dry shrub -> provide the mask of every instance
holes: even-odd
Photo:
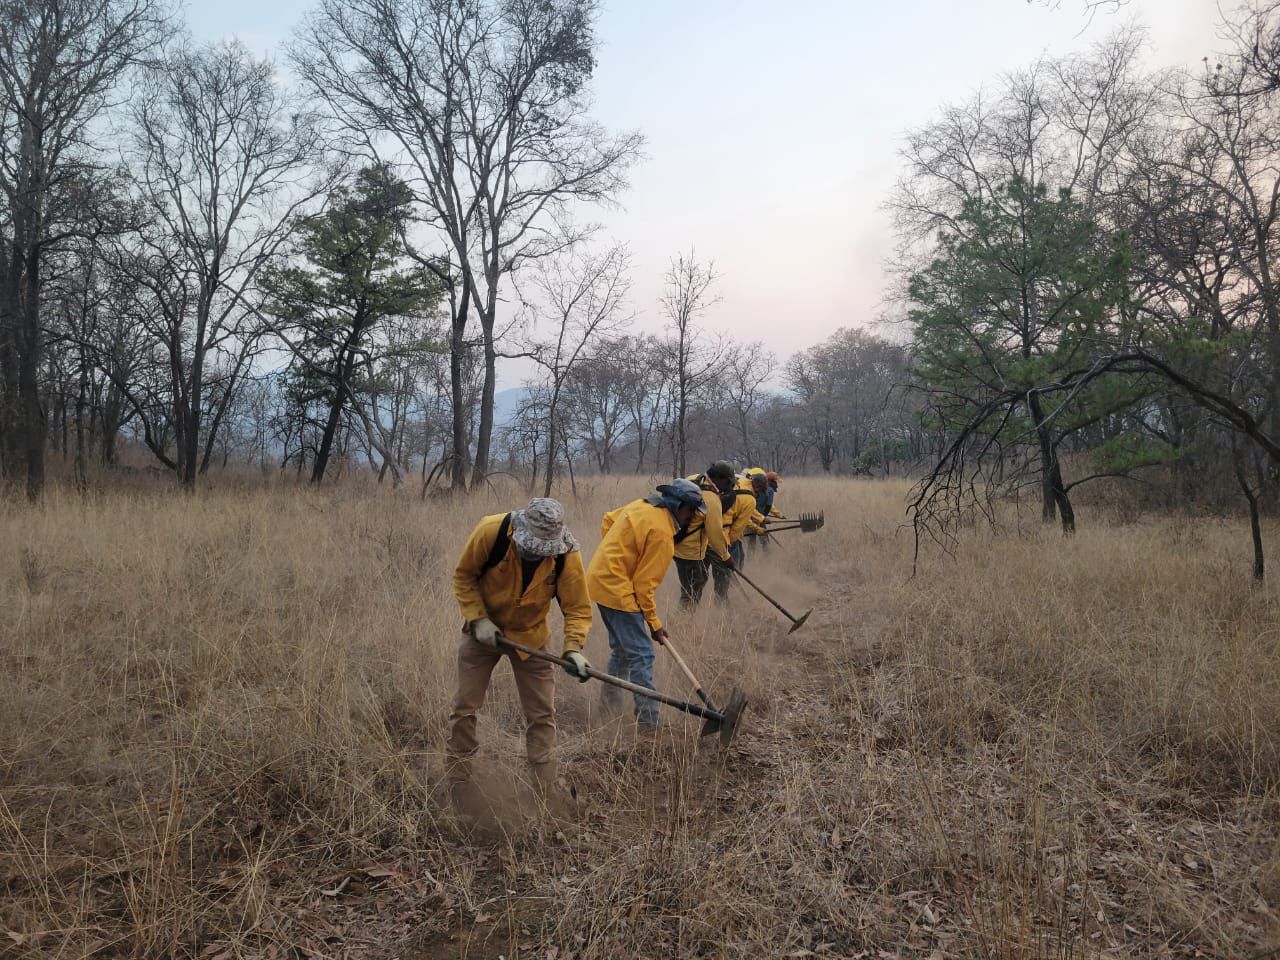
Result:
[[[1273,845],[1280,723],[1275,591],[1251,588],[1244,524],[1200,519],[1083,527],[1072,541],[1025,525],[1017,535],[971,531],[956,559],[929,554],[911,579],[901,482],[785,479],[782,509],[825,509],[829,525],[812,537],[793,533],[749,564],[793,612],[816,606],[810,625],[794,636],[758,597],[670,618],[681,650],[716,696],[737,682],[753,697],[748,723],[727,757],[677,713],[657,742],[636,742],[627,721],[598,715],[594,685],[561,684],[562,758],[585,809],[574,827],[542,817],[521,780],[521,720],[510,677],[500,670],[483,717],[482,783],[501,809],[494,829],[469,835],[433,797],[460,619],[448,583],[457,551],[477,516],[519,504],[515,489],[425,503],[354,485],[334,491],[228,488],[194,496],[115,489],[84,500],[55,492],[37,509],[10,500],[1,506],[0,613],[9,627],[0,655],[0,923],[18,955],[283,956],[286,946],[308,955],[573,957],[952,956],[1240,955],[1275,944],[1274,908],[1280,888]],[[591,550],[601,512],[644,492],[639,480],[598,478],[569,507],[573,529]],[[659,685],[681,693],[687,685],[660,653]],[[587,654],[603,665],[608,649],[597,624]]]

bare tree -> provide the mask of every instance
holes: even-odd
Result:
[[[594,66],[595,0],[468,0],[323,0],[301,32],[292,56],[301,76],[367,154],[402,163],[447,251],[448,268],[436,264],[449,294],[452,316],[454,440],[453,486],[465,487],[468,456],[464,426],[462,360],[471,310],[481,325],[485,372],[472,482],[487,472],[493,424],[497,323],[502,283],[525,262],[557,252],[583,236],[585,231],[566,231],[569,208],[577,203],[609,201],[624,187],[626,172],[643,142],[638,134],[610,135],[587,117],[586,87]]]
[[[764,398],[762,388],[772,375],[777,363],[776,357],[765,349],[760,342],[746,344],[734,344],[726,351],[724,362],[723,390],[736,416],[742,455],[752,463],[756,462],[755,450],[752,440],[750,425],[753,414]]]
[[[614,457],[626,434],[628,368],[636,363],[635,355],[622,346],[619,338],[602,338],[581,360],[567,379],[561,400],[566,410],[565,421],[574,438],[591,456],[597,470],[604,474],[612,473]]]
[[[668,346],[673,383],[674,420],[672,432],[675,466],[680,476],[687,472],[686,454],[688,448],[687,423],[691,406],[698,401],[717,375],[725,349],[723,338],[709,334],[701,328],[698,321],[720,298],[712,291],[718,278],[712,262],[702,265],[691,251],[672,260],[665,277],[666,286],[660,302],[670,326]]]
[[[630,254],[624,246],[613,246],[597,254],[561,255],[541,261],[535,270],[533,282],[536,299],[531,306],[534,318],[544,317],[550,321],[551,336],[535,342],[531,351],[532,359],[544,370],[547,395],[547,460],[544,481],[544,496],[551,496],[558,454],[567,441],[566,432],[561,423],[561,399],[567,382],[595,339],[615,333],[631,319],[622,312],[630,289]]]
[[[321,152],[317,129],[276,81],[272,64],[255,58],[237,42],[215,46],[176,49],[148,78],[134,102],[136,182],[150,220],[140,239],[134,280],[149,291],[155,310],[148,320],[168,359],[177,447],[176,457],[169,463],[187,488],[194,488],[236,386],[247,372],[263,330],[247,295],[290,232],[292,218],[328,187],[314,165]],[[208,390],[214,376],[225,378],[222,390]]]
[[[28,497],[37,498],[43,489],[45,424],[39,380],[45,340],[42,285],[45,258],[84,222],[86,196],[100,169],[90,127],[108,106],[110,96],[123,75],[156,43],[164,18],[155,0],[31,0],[0,3],[0,188],[7,210],[6,252],[0,259],[0,431],[3,435],[3,462],[7,472],[24,461]]]

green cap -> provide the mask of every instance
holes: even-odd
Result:
[[[735,476],[735,470],[730,462],[723,460],[718,460],[710,465],[706,472],[707,476],[714,480],[732,481]]]

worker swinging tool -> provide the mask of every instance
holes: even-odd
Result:
[[[448,733],[446,782],[453,805],[465,814],[483,807],[472,780],[472,763],[478,748],[476,715],[484,701],[494,668],[504,659],[510,663],[526,722],[527,757],[536,791],[553,808],[572,808],[558,781],[555,751],[554,673],[550,665],[558,665],[581,683],[596,678],[610,690],[625,690],[635,695],[637,720],[642,730],[658,727],[657,702],[705,719],[702,734],[718,733],[723,745],[733,740],[748,699],[734,687],[723,708],[718,708],[673,647],[656,610],[654,595],[672,561],[676,534],[705,506],[698,485],[680,479],[658,486],[654,493],[605,515],[602,525],[603,540],[586,571],[576,540],[565,525],[563,506],[551,498],[534,498],[523,510],[483,517],[468,539],[454,571],[454,591],[465,619],[457,660],[457,685]],[[653,643],[667,646],[695,687],[702,706],[655,691],[652,680]],[[612,654],[608,674],[593,669],[582,651],[591,622],[591,600],[597,603],[608,632]],[[548,615],[552,599],[558,603],[564,618],[563,655],[544,649],[550,638]]]
[[[589,675],[608,684],[601,698],[606,709],[619,706],[618,690],[633,692],[637,725],[642,730],[655,730],[660,724],[656,703],[663,703],[707,720],[702,734],[718,732],[724,744],[731,740],[748,700],[734,688],[723,710],[717,709],[673,646],[656,609],[656,591],[672,561],[680,534],[697,521],[706,521],[707,499],[699,484],[686,479],[676,479],[658,486],[653,493],[606,514],[602,520],[602,540],[587,570],[588,588],[608,631],[611,654],[607,675],[591,671]],[[668,697],[653,690],[654,644],[667,646],[695,687],[705,707]]]
[[[510,663],[526,722],[526,750],[535,789],[553,808],[570,805],[558,782],[555,748],[554,672],[544,657],[534,655],[550,641],[548,615],[554,599],[563,613],[563,657],[555,660],[578,680],[586,682],[589,665],[582,651],[592,620],[584,567],[576,540],[565,525],[563,506],[553,499],[535,498],[523,510],[483,517],[465,544],[454,573],[453,586],[465,623],[457,657],[457,682],[446,747],[447,761],[446,781],[453,804],[464,812],[480,808],[480,798],[472,782],[472,763],[478,747],[476,715],[484,701],[494,669],[505,659]]]

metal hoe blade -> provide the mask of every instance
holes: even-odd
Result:
[[[793,621],[793,624],[788,631],[788,635],[793,633],[800,629],[805,623],[813,611],[811,609],[803,614],[797,619]]]
[[[735,735],[748,702],[746,695],[734,687],[719,717],[707,716],[700,734],[704,736],[714,733],[718,733],[722,747],[730,744]]]

